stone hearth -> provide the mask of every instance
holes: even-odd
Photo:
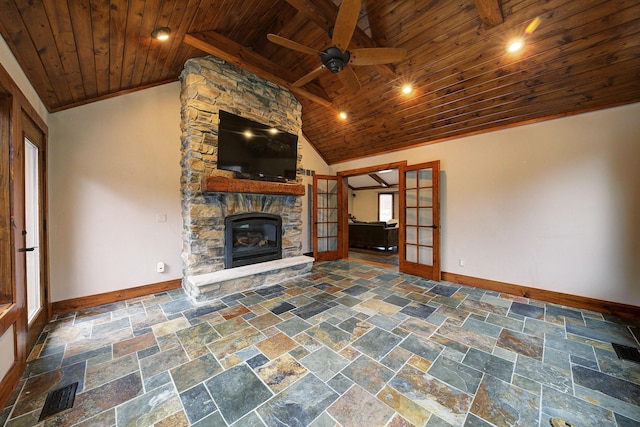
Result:
[[[192,299],[201,301],[204,295],[208,298],[217,298],[231,292],[275,284],[279,281],[308,273],[314,258],[302,256],[302,195],[262,194],[239,192],[203,191],[202,184],[207,177],[217,174],[218,113],[221,109],[246,118],[273,126],[299,136],[301,124],[301,105],[288,90],[214,57],[206,57],[188,60],[181,75],[181,154],[182,175],[181,180],[183,228],[183,286]],[[252,274],[246,275],[242,272],[224,273],[225,216],[253,212],[276,214],[282,218],[282,259],[297,258],[295,265],[262,263],[238,268],[251,267]],[[301,155],[298,143],[297,180],[289,184],[300,183]],[[202,286],[212,285],[207,291],[197,290],[195,284]],[[225,286],[213,284],[217,279],[225,282]],[[229,280],[237,282],[228,285]]]

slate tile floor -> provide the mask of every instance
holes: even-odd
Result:
[[[0,425],[11,426],[295,426],[549,426],[550,417],[561,417],[579,426],[640,426],[640,364],[618,359],[610,342],[639,347],[640,323],[450,283],[437,283],[362,262],[341,260],[316,264],[311,275],[264,289],[233,295],[195,308],[180,290],[143,297],[58,316],[47,326],[33,352],[24,375],[7,406],[0,415]],[[47,392],[77,381],[79,385],[74,407],[38,423]]]

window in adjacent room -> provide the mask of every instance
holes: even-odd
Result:
[[[378,193],[378,220],[385,222],[395,217],[394,206],[394,193]]]

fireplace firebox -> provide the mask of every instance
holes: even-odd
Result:
[[[266,213],[253,212],[226,216],[225,221],[225,268],[230,268],[253,264],[282,258],[282,218],[278,215]]]

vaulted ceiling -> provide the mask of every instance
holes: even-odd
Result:
[[[282,47],[267,40],[267,33],[273,33],[320,51],[330,46],[330,34],[341,0],[67,0],[0,0],[0,32],[48,109],[52,112],[176,80],[188,58],[213,54],[290,88],[303,105],[303,133],[329,164],[466,135],[633,102],[640,101],[640,1],[631,0],[364,0],[350,49],[368,47],[391,47],[407,49],[406,58],[391,65],[353,66],[361,87],[358,91],[347,90],[337,76],[327,72],[298,89],[290,84],[320,66],[319,58]],[[164,26],[171,28],[171,38],[165,44],[149,37],[154,28]],[[507,53],[506,44],[513,37],[525,37],[525,47],[516,54]],[[414,89],[410,95],[401,94],[400,85],[412,82]],[[526,28],[537,17],[539,25],[534,32]],[[341,109],[349,114],[345,121],[336,116]]]

